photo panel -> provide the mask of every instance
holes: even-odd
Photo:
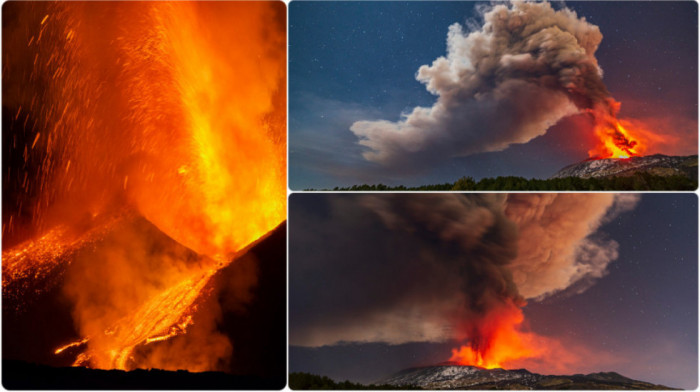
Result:
[[[2,169],[3,203],[2,226],[2,384],[9,389],[282,389],[286,382],[286,5],[282,2],[38,2],[4,2],[2,9]]]
[[[616,389],[696,388],[698,380],[698,198],[695,194],[531,193],[407,193],[393,194],[304,193],[291,195],[289,218],[289,385],[291,389]]]
[[[527,191],[550,190],[697,190],[698,116],[698,4],[694,2],[580,1],[554,2],[423,1],[361,2],[298,2],[290,2],[289,185],[292,190],[498,190]]]

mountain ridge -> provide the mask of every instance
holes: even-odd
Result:
[[[680,156],[669,156],[661,154],[627,158],[590,159],[570,165],[566,166],[549,178],[553,179],[570,177],[591,178],[625,177],[634,175],[641,172],[659,176],[665,176],[681,175],[686,176],[692,179],[697,179],[698,173],[698,155]]]
[[[628,378],[615,372],[602,372],[586,374],[560,375],[544,375],[531,372],[525,369],[506,370],[501,368],[491,369],[486,369],[478,367],[444,363],[439,365],[408,368],[377,382],[378,384],[397,385],[405,385],[427,389],[551,389],[656,389],[669,390],[673,388]]]

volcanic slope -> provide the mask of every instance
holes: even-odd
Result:
[[[56,229],[37,240],[16,246],[3,252],[3,346],[3,367],[12,371],[3,371],[3,386],[19,389],[102,389],[101,378],[112,380],[112,389],[153,388],[178,389],[178,382],[189,380],[200,383],[200,388],[278,389],[284,387],[286,376],[285,244],[286,240],[286,223],[282,224],[237,253],[229,264],[213,272],[186,311],[188,324],[169,335],[155,334],[155,339],[144,339],[133,346],[127,368],[136,372],[106,371],[83,368],[69,368],[81,354],[89,351],[72,316],[74,305],[66,295],[64,287],[69,276],[88,264],[95,264],[104,249],[114,249],[126,232],[132,233],[127,239],[142,238],[146,245],[149,264],[161,256],[177,255],[182,264],[180,269],[197,269],[200,265],[214,262],[177,243],[140,215],[131,212],[95,222],[83,231]],[[141,367],[161,368],[146,361],[154,352],[171,347],[194,346],[195,339],[204,334],[224,335],[236,349],[210,370],[213,377],[180,377],[174,372],[145,372],[134,369]],[[203,350],[190,350],[172,356],[168,370],[186,369],[201,372],[202,370],[181,365],[200,361]],[[70,341],[80,341],[62,351],[56,349]],[[214,373],[225,373],[241,378],[236,380]],[[211,314],[216,311],[215,323],[211,324]],[[172,332],[174,328],[165,328],[165,332]],[[37,372],[47,376],[37,378]],[[81,380],[74,380],[76,374]]]
[[[566,375],[543,375],[530,372],[524,369],[513,370],[497,369],[485,369],[477,367],[456,365],[448,363],[441,365],[412,368],[404,370],[386,379],[379,381],[380,384],[413,386],[425,389],[466,389],[477,390],[500,389],[536,389],[569,390],[640,389],[673,389],[668,387],[631,379],[614,372]]]
[[[677,175],[686,176],[692,179],[697,179],[698,175],[698,155],[686,156],[669,156],[657,154],[654,155],[621,159],[616,158],[588,160],[567,166],[560,170],[550,178],[561,178],[571,177],[592,178],[601,178],[623,176],[630,176],[642,172],[663,177]]]

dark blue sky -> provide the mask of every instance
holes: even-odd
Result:
[[[644,194],[634,210],[620,215],[600,228],[597,233],[619,243],[619,257],[608,266],[608,273],[582,294],[568,293],[554,295],[540,302],[531,301],[524,309],[531,330],[541,335],[551,336],[564,343],[582,345],[601,356],[591,358],[585,366],[592,371],[617,371],[625,376],[674,387],[694,389],[698,381],[698,200],[695,194]],[[302,371],[325,375],[338,380],[350,379],[359,382],[372,382],[410,366],[433,364],[445,360],[455,342],[441,343],[418,343],[391,345],[377,343],[328,346],[317,348],[290,347],[290,372]],[[297,306],[311,306],[295,300],[302,294],[295,287],[302,291],[307,298],[313,287],[323,287],[325,273],[321,271],[300,271],[294,260],[294,238],[307,230],[315,230],[307,225],[299,226],[302,217],[313,211],[312,227],[334,223],[323,221],[327,195],[294,195],[290,202],[290,335],[295,331],[294,314],[304,313]],[[341,255],[328,255],[327,269],[335,268],[334,258]],[[318,252],[322,245],[302,252]],[[348,219],[357,219],[356,215],[348,211]],[[362,282],[355,282],[357,290],[362,290]],[[358,268],[366,268],[358,261]]]
[[[418,68],[444,54],[448,25],[476,19],[475,2],[309,2],[295,1],[290,3],[289,34],[289,185],[291,189],[323,188],[361,183],[375,183],[415,185],[453,181],[465,174],[477,178],[504,175],[546,178],[564,166],[585,159],[591,142],[590,136],[574,130],[575,119],[563,120],[545,135],[523,145],[514,145],[504,151],[449,159],[439,166],[415,175],[389,174],[361,157],[362,148],[349,128],[354,121],[383,119],[396,122],[401,114],[417,106],[429,106],[436,100],[415,77]],[[672,118],[675,123],[671,126],[681,134],[697,134],[697,3],[691,2],[567,2],[566,6],[600,27],[604,38],[596,56],[604,72],[604,80],[613,96],[623,103],[621,116],[644,119],[654,117]],[[691,154],[698,150],[691,144],[667,154]]]

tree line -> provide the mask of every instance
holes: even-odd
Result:
[[[397,390],[420,389],[422,388],[407,386],[396,386],[385,384],[375,384],[365,385],[348,381],[336,382],[328,377],[302,372],[294,372],[289,374],[289,387],[293,390]]]
[[[350,187],[334,187],[332,191],[574,191],[642,191],[655,190],[659,191],[682,190],[694,190],[698,188],[698,180],[683,175],[661,176],[643,172],[638,172],[628,176],[593,178],[572,177],[545,179],[529,179],[513,176],[501,176],[494,178],[484,178],[478,181],[471,177],[463,177],[452,183],[433,184],[414,187],[398,186],[390,186],[382,184],[372,184],[354,185]]]

